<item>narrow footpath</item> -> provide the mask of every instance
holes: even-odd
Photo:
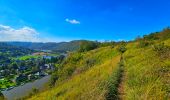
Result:
[[[125,92],[124,88],[125,84],[125,76],[126,78],[125,73],[126,73],[123,69],[121,80],[120,78],[120,83],[118,87],[118,99],[120,100],[124,100]]]
[[[120,74],[121,74],[120,77],[121,75],[118,87],[118,99],[120,100],[124,100],[125,94],[125,87],[124,89],[125,84],[126,74],[124,62],[124,58],[122,56],[120,60],[121,65],[120,66],[122,70]]]

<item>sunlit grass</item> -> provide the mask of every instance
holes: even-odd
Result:
[[[32,99],[36,99],[38,98],[42,100],[54,99],[63,100],[75,100],[79,99],[88,100],[102,100],[106,98],[105,96],[108,90],[108,82],[110,77],[113,72],[113,71],[117,69],[119,60],[120,60],[120,56],[116,55],[114,50],[109,48],[103,48],[85,53],[84,56],[86,58],[93,58],[101,61],[104,63],[97,63],[92,67],[83,72],[73,76],[70,78],[64,81],[59,82],[57,86],[54,88],[48,91],[44,92],[39,95],[32,98]],[[84,63],[83,61],[80,63]],[[84,58],[83,60],[85,60]]]
[[[117,51],[117,47],[113,48],[107,47],[103,47],[105,48],[101,48],[87,52],[83,53],[75,53],[67,59],[65,65],[60,74],[63,80],[58,80],[55,87],[49,90],[39,94],[30,99],[37,100],[37,98],[43,100],[82,100],[80,99],[87,100],[105,100],[109,91],[109,86],[114,86],[115,83],[118,76],[114,73],[118,73],[118,64],[120,60],[120,55]],[[126,100],[169,100],[168,94],[170,93],[170,73],[169,75],[170,69],[170,62],[169,58],[164,59],[164,60],[159,57],[153,49],[153,45],[161,43],[158,41],[154,41],[153,44],[149,45],[145,47],[140,47],[138,42],[131,42],[126,45],[127,51],[123,54],[124,60],[124,70],[125,76],[123,87],[125,93],[123,98]],[[66,75],[66,73],[69,68],[74,68],[72,73],[70,75]],[[165,45],[169,45],[170,41],[169,40],[162,41]],[[92,65],[87,65],[87,61],[93,61]]]
[[[40,57],[42,56],[32,55],[25,55],[27,56],[22,56],[18,58],[15,59],[22,60],[27,60],[32,58],[36,58],[35,59]]]
[[[3,78],[1,79],[0,80],[0,88],[7,88],[11,86],[15,86],[16,84],[11,81],[7,80],[9,79]]]
[[[150,46],[146,48],[129,48],[129,50],[125,53],[126,65],[125,63],[127,74],[127,76],[125,90],[126,93],[125,98],[129,100],[151,100],[149,99],[156,100],[165,100],[167,97],[167,92],[164,88],[165,86],[163,82],[164,78],[164,77],[159,74],[160,68],[161,70],[164,66],[165,67],[159,58],[152,49],[152,46]]]

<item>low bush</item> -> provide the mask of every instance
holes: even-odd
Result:
[[[118,48],[118,50],[122,55],[127,49],[125,45],[120,45]]]
[[[85,61],[85,65],[88,69],[89,68],[95,65],[96,61],[95,59],[91,58],[90,58]]]
[[[170,58],[170,47],[166,45],[163,43],[156,45],[153,46],[153,49],[161,59],[163,59]]]
[[[138,46],[140,48],[146,47],[153,44],[152,41],[142,40],[140,40]]]
[[[82,41],[80,45],[80,47],[78,51],[80,52],[84,52],[89,51],[95,49],[99,46],[99,43],[98,42],[90,41]]]
[[[55,86],[55,84],[58,79],[58,77],[57,72],[52,74],[49,82],[49,86],[51,87]]]

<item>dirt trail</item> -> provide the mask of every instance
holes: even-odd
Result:
[[[124,100],[125,93],[124,89],[126,76],[126,72],[123,70],[122,75],[120,81],[120,83],[118,87],[118,96],[119,100]]]

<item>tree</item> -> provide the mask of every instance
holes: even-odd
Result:
[[[119,53],[120,51],[122,55],[127,49],[126,46],[126,42],[122,41],[120,44],[119,48],[118,49]]]
[[[12,66],[14,69],[18,69],[18,65],[15,63],[13,63]]]
[[[80,45],[79,52],[84,52],[92,50],[98,47],[98,42],[90,41],[82,41]]]
[[[53,73],[51,76],[50,82],[49,85],[51,87],[55,86],[56,81],[58,80],[58,76],[57,73]]]

